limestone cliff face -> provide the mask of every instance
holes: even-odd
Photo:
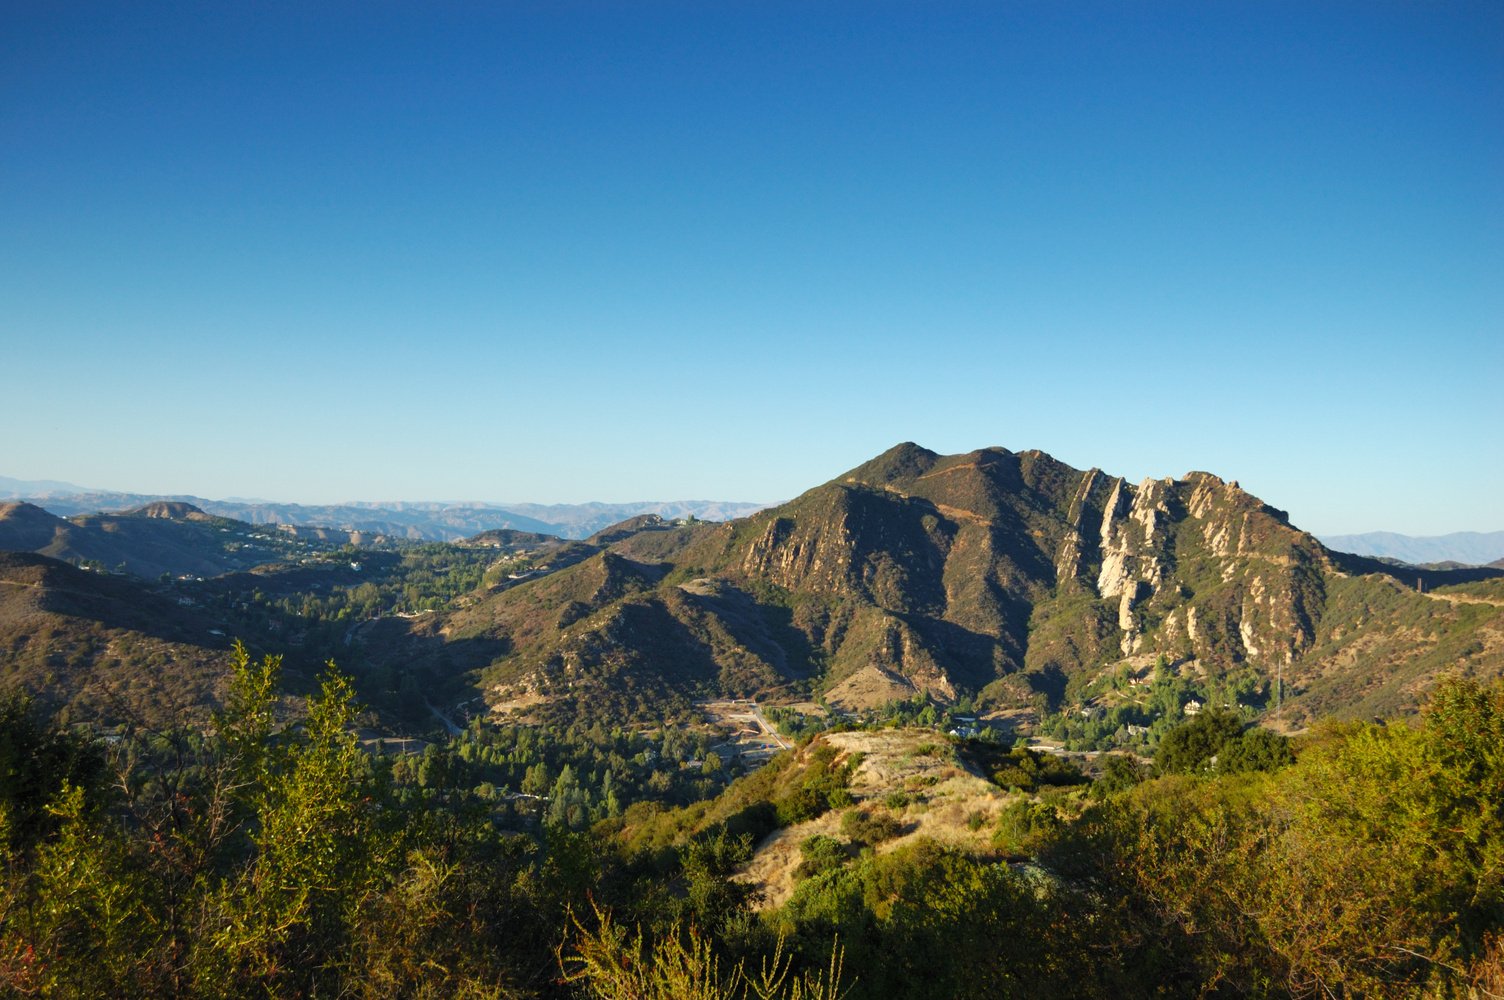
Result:
[[[1092,495],[1103,479],[1099,470],[1091,469],[1082,475],[1080,482],[1073,492],[1067,520],[1068,527],[1055,558],[1055,574],[1058,585],[1069,591],[1075,591],[1085,583],[1087,552],[1101,551],[1102,528],[1093,523],[1098,511],[1090,503]],[[1120,481],[1113,479],[1113,492],[1108,502],[1109,507],[1118,503]]]
[[[1101,530],[1101,566],[1096,586],[1099,597],[1117,599],[1117,622],[1122,634],[1120,649],[1125,656],[1137,652],[1143,644],[1143,622],[1135,607],[1139,602],[1158,593],[1163,585],[1166,567],[1173,559],[1171,552],[1171,512],[1166,500],[1173,483],[1146,480],[1135,490],[1117,479],[1103,515]]]
[[[1101,567],[1095,586],[1099,597],[1116,600],[1121,653],[1126,656],[1146,650],[1180,657],[1223,661],[1278,657],[1288,662],[1315,639],[1313,619],[1319,608],[1321,548],[1311,537],[1290,527],[1281,513],[1260,503],[1237,487],[1207,473],[1191,473],[1183,480],[1146,480],[1135,488],[1117,480],[1104,510],[1101,531]]]

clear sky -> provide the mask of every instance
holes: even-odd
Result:
[[[1205,469],[1235,479],[1315,532],[1498,530],[1504,517],[1504,4],[1487,3],[656,2],[606,3],[10,3],[0,17],[0,475],[131,491],[327,502],[348,499],[623,500],[788,498],[905,439],[948,453],[997,444],[1139,479]]]

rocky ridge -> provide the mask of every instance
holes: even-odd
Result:
[[[501,703],[557,704],[564,711],[632,712],[710,694],[750,694],[815,680],[830,704],[854,709],[920,693],[946,703],[970,695],[993,707],[1061,706],[1107,670],[1143,676],[1156,666],[1203,679],[1245,672],[1267,689],[1277,680],[1282,711],[1293,721],[1308,712],[1410,705],[1445,662],[1482,672],[1504,669],[1504,635],[1497,606],[1433,600],[1418,591],[1468,580],[1446,572],[1414,573],[1334,553],[1234,482],[1202,472],[1132,484],[1097,469],[1076,470],[1040,452],[993,448],[951,457],[905,443],[786,504],[731,523],[628,532],[579,565],[479,602],[444,623],[446,636],[490,636],[507,649],[485,674],[489,696]]]

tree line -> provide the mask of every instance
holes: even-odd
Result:
[[[20,996],[792,998],[1077,997],[1488,997],[1504,991],[1504,683],[1447,682],[1418,721],[1327,725],[1290,744],[1212,712],[1166,733],[1152,769],[1125,755],[1094,783],[1028,751],[989,745],[974,756],[1013,804],[997,816],[992,851],[972,851],[905,835],[894,803],[854,800],[848,780],[859,763],[818,737],[728,786],[712,775],[700,736],[605,729],[472,729],[445,747],[393,759],[361,751],[351,683],[331,668],[298,719],[278,713],[278,659],[254,660],[240,648],[229,697],[208,732],[155,732],[107,745],[54,725],[17,698],[0,705],[0,990]],[[790,900],[765,908],[739,873],[766,834],[811,822]],[[549,807],[524,814],[508,807],[508,795],[538,795]]]

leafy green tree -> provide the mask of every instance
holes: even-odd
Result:
[[[1224,744],[1218,755],[1217,770],[1222,773],[1233,773],[1259,771],[1273,771],[1294,763],[1295,758],[1288,738],[1264,728],[1255,726],[1246,730],[1236,739]]]
[[[546,764],[540,761],[528,768],[522,780],[521,789],[523,793],[531,795],[543,795],[551,785]]]
[[[1128,947],[1120,961],[1172,993],[1188,993],[1205,983],[1245,983],[1260,991],[1303,996],[1459,996],[1498,977],[1504,909],[1504,753],[1504,680],[1487,687],[1460,680],[1439,686],[1418,727],[1401,723],[1324,726],[1306,740],[1294,763],[1276,770],[1203,779],[1171,774],[1100,803],[1046,853],[1052,871],[1092,887],[1106,906],[1097,921]]]
[[[679,853],[685,888],[685,919],[693,924],[719,933],[749,910],[757,890],[752,884],[732,879],[737,872],[752,857],[752,839],[748,834],[734,835],[721,827],[713,834],[693,838]]]
[[[849,860],[845,846],[839,841],[829,836],[817,834],[806,838],[800,845],[801,861],[795,870],[795,877],[800,878],[807,878],[822,874],[839,868]]]
[[[235,994],[258,983],[293,993],[315,988],[323,980],[333,981],[352,906],[379,887],[383,854],[397,846],[378,833],[379,793],[353,732],[356,711],[351,683],[330,664],[318,695],[310,701],[302,739],[274,747],[262,756],[264,777],[255,795],[254,859],[215,901],[221,929],[201,944],[201,984]],[[264,705],[254,702],[250,718],[259,721]],[[275,664],[265,663],[258,673],[275,672]]]
[[[1018,877],[1007,865],[994,863],[922,839],[885,853],[866,852],[848,864],[800,882],[788,904],[773,917],[773,928],[798,943],[805,960],[813,965],[837,939],[844,945],[850,967],[862,970],[852,995],[887,1000],[1053,996],[1093,997],[1090,977],[1095,967],[1086,961],[1081,923],[1065,920],[1066,906],[1080,907],[1080,900],[1065,901],[1055,884]]]
[[[83,796],[79,805],[85,811],[101,803],[108,775],[102,750],[96,741],[47,723],[30,700],[16,692],[0,698],[0,806],[7,818],[9,847],[24,854],[60,826],[59,816],[48,808],[67,785]]]
[[[1148,777],[1147,769],[1134,758],[1121,754],[1106,755],[1103,774],[1093,785],[1092,791],[1097,797],[1118,793],[1133,787]]]
[[[874,846],[899,835],[902,831],[902,824],[888,812],[876,809],[851,809],[841,816],[841,833],[855,843],[867,846]]]
[[[1224,746],[1240,736],[1243,724],[1235,715],[1218,710],[1206,710],[1166,733],[1155,752],[1155,765],[1160,772],[1165,774],[1194,773],[1207,770]]]
[[[37,848],[27,907],[16,916],[22,921],[28,967],[20,981],[30,980],[40,995],[81,997],[140,994],[146,992],[145,969],[137,957],[149,951],[154,937],[148,906],[149,891],[129,859],[130,846],[117,828],[94,815],[80,786],[63,786],[48,810],[57,823],[55,834]]]

